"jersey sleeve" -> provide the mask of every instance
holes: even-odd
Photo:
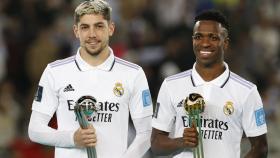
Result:
[[[132,94],[129,103],[129,108],[131,116],[133,119],[138,118],[142,118],[147,116],[151,116],[153,112],[153,109],[151,96],[147,80],[144,72],[141,67],[138,73],[132,84],[133,88],[132,89]]]
[[[32,106],[32,110],[46,114],[52,117],[57,108],[58,104],[58,100],[57,93],[55,90],[54,86],[55,84],[54,79],[51,73],[51,70],[49,66],[47,66],[44,71],[39,82],[39,84],[34,98]]]
[[[172,100],[168,90],[166,81],[163,82],[158,94],[157,103],[155,109],[155,110],[152,121],[152,127],[163,131],[170,132],[171,132],[175,117],[176,117],[176,113],[174,109],[172,104]]]
[[[266,124],[265,113],[263,108],[263,104],[259,93],[256,87],[256,85],[248,96],[243,107],[242,121],[242,125],[245,133],[247,137],[253,137],[261,135],[267,132],[267,128]]]

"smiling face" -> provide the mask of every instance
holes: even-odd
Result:
[[[108,47],[109,41],[109,37],[113,35],[114,29],[114,24],[111,22],[105,19],[104,18],[101,14],[86,14],[81,17],[80,16],[80,21],[76,24],[74,26],[74,30],[75,36],[79,39],[80,43],[80,52],[82,56],[97,56],[101,54],[103,54],[109,51],[105,51]]]
[[[214,67],[212,66],[223,64],[224,58],[224,50],[227,49],[229,40],[225,29],[221,24],[215,21],[207,20],[200,20],[202,21],[197,21],[194,27],[193,34],[193,50],[195,54],[196,58],[196,62],[198,66],[209,67]]]

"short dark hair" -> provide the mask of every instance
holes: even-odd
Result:
[[[205,20],[209,20],[219,22],[228,32],[229,30],[229,24],[227,19],[225,15],[219,11],[217,10],[212,9],[210,10],[205,10],[199,13],[195,18],[195,24],[198,21]]]

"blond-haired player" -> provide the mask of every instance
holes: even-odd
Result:
[[[40,80],[38,88],[32,107],[32,112],[29,127],[29,136],[32,141],[51,146],[55,146],[55,158],[87,158],[86,147],[96,147],[97,158],[139,158],[143,156],[150,146],[152,104],[148,85],[146,77],[141,67],[137,65],[114,56],[113,50],[109,46],[109,39],[114,33],[115,26],[111,19],[111,9],[108,3],[103,0],[95,0],[93,1],[86,1],[82,3],[76,8],[74,16],[74,30],[75,36],[80,40],[80,47],[77,51],[76,55],[62,60],[58,60],[48,64],[44,71]],[[74,112],[75,103],[81,96],[90,95],[96,99],[97,112],[87,117],[90,127],[86,129],[81,129]],[[136,137],[129,146],[128,144],[128,133],[129,117],[131,117],[136,131]],[[55,112],[57,116],[58,129],[53,129],[47,126],[50,120]]]

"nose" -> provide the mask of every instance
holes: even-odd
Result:
[[[208,37],[204,37],[203,39],[202,37],[201,45],[204,47],[209,47],[210,45],[210,39]]]
[[[90,28],[89,35],[89,37],[96,37],[96,30],[94,28]]]

